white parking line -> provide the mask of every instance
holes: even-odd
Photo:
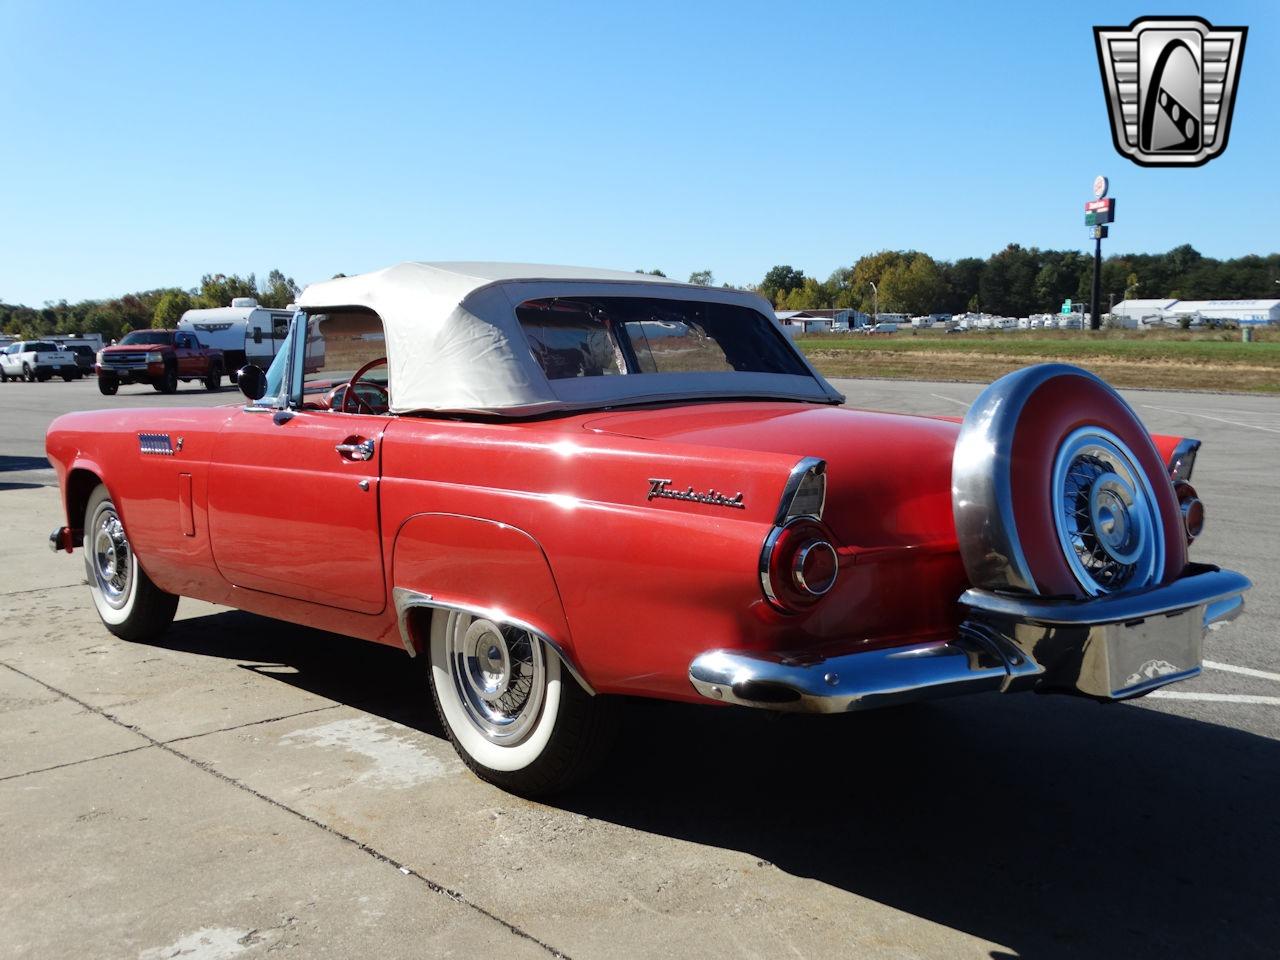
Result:
[[[1196,417],[1231,425],[1260,430],[1265,432],[1280,433],[1280,429],[1242,422],[1189,411],[1185,411],[1148,404],[1143,404],[1144,407],[1182,415]]]
[[[934,393],[929,394],[936,398],[966,407],[970,406],[969,402]]]
[[[1280,682],[1280,674],[1261,670],[1205,660],[1203,666],[1212,669],[1263,679]]]
[[[1161,690],[1157,690],[1146,695],[1153,698],[1188,700],[1194,701],[1276,705],[1280,706],[1280,697],[1236,694],[1197,693]]]

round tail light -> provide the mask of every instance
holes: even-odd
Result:
[[[1203,504],[1200,500],[1194,487],[1188,482],[1184,480],[1174,480],[1174,489],[1177,496],[1188,544],[1200,536],[1203,530],[1205,518],[1205,509]]]
[[[838,569],[838,558],[834,547],[826,540],[810,540],[797,551],[792,566],[793,581],[799,589],[817,596],[825,595],[834,585]]]
[[[797,612],[812,606],[833,588],[838,575],[839,560],[829,533],[819,522],[806,518],[798,518],[772,530],[764,545],[761,560],[761,580],[763,591],[771,603],[784,611]]]

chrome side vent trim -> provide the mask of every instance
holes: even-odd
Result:
[[[170,456],[174,453],[170,435],[166,433],[139,433],[138,436],[140,453],[144,454]]]

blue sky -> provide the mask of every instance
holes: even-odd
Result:
[[[755,282],[775,263],[789,263],[819,277],[878,248],[919,248],[939,257],[984,256],[1008,243],[1086,249],[1082,207],[1097,172],[1111,176],[1118,217],[1104,252],[1159,251],[1186,242],[1215,257],[1280,250],[1280,40],[1280,3],[1154,7],[1129,3],[873,4],[834,3],[514,4],[59,3],[0,0],[0,99],[6,136],[0,155],[0,300],[35,304],[172,285],[195,286],[202,273],[283,270],[302,283],[413,259],[497,259],[661,269],[676,278],[709,267],[720,281]],[[1144,169],[1116,155],[1111,143],[1090,27],[1180,12],[1251,27],[1228,150],[1197,170]]]

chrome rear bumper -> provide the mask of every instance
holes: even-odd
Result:
[[[708,699],[775,710],[810,712],[844,712],[963,693],[1024,690],[1071,693],[1103,700],[1123,700],[1200,673],[1204,631],[1235,618],[1243,610],[1243,593],[1252,585],[1244,575],[1211,567],[1196,567],[1176,582],[1144,591],[1087,601],[1056,601],[968,590],[959,600],[969,613],[954,639],[826,657],[773,655],[714,649],[696,657],[688,672],[694,688]]]

